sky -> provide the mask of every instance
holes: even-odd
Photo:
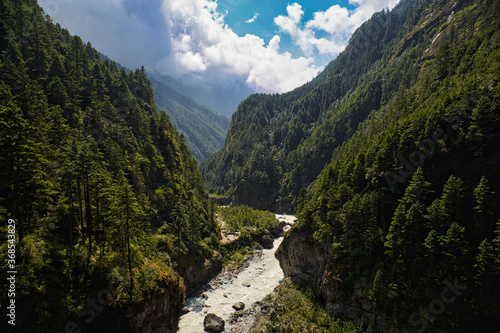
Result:
[[[128,68],[134,69],[144,65],[148,72],[180,78],[185,81],[214,82],[221,85],[242,84],[254,91],[272,93],[280,93],[289,91],[311,80],[345,48],[352,33],[375,12],[385,9],[392,9],[399,0],[301,0],[293,1],[263,0],[38,0],[43,9],[54,21],[86,41],[90,41],[95,48]]]

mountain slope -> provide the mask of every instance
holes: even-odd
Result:
[[[143,69],[130,72],[101,57],[95,49],[50,20],[34,0],[1,0],[0,5],[0,211],[2,235],[15,235],[0,244],[2,268],[2,291],[10,290],[6,272],[16,270],[15,299],[4,291],[0,298],[3,310],[15,300],[16,310],[15,327],[2,320],[3,331],[34,332],[72,331],[93,332],[121,332],[157,329],[175,331],[185,298],[186,289],[177,271],[181,265],[195,258],[207,263],[220,245],[213,210],[196,163],[183,138],[169,120],[165,112],[158,112],[153,96],[152,86]]]
[[[212,111],[179,93],[165,82],[161,82],[151,79],[155,95],[155,99],[156,103],[161,110],[165,110],[173,124],[184,134],[186,142],[193,156],[199,161],[205,160],[223,147],[225,136],[229,127],[229,119]]]
[[[293,209],[296,204],[295,199],[301,188],[310,185],[330,160],[334,149],[350,138],[360,122],[395,95],[399,85],[410,79],[415,73],[403,73],[389,84],[382,84],[382,77],[413,60],[406,55],[400,62],[385,66],[397,42],[404,36],[411,1],[400,3],[391,13],[383,12],[377,14],[354,33],[347,49],[317,77],[309,83],[288,93],[280,95],[254,95],[242,103],[233,117],[224,148],[202,165],[201,169],[211,191],[233,195],[235,203],[244,202],[260,208],[271,208],[281,210]]]

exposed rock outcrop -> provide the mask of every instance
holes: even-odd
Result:
[[[175,275],[170,277],[163,277],[157,282],[161,289],[153,294],[146,300],[139,305],[124,307],[124,311],[130,323],[130,332],[150,333],[154,332],[156,333],[173,332],[177,331],[178,321],[184,305],[184,287]]]
[[[199,256],[187,255],[180,259],[176,270],[178,271],[179,275],[183,277],[187,296],[192,296],[194,292],[212,278],[221,272],[223,259],[219,253],[215,251],[213,257],[209,259]]]
[[[287,225],[287,223],[283,221],[281,221],[277,226],[269,228],[269,231],[274,238],[282,237],[284,234],[284,229]]]
[[[343,290],[339,281],[335,279],[334,264],[334,250],[330,240],[319,243],[314,239],[312,230],[304,230],[298,231],[293,230],[286,236],[276,253],[277,258],[286,276],[291,278],[294,283],[305,286],[311,286],[317,298],[324,301],[326,309],[330,314],[345,320],[357,320],[362,318],[378,332],[398,332],[393,320],[370,311],[370,304],[363,295],[364,291],[357,285],[351,290]]]
[[[231,307],[234,309],[238,311],[240,311],[244,309],[245,308],[245,304],[242,302],[238,302],[236,303]]]
[[[292,232],[287,235],[278,249],[276,253],[276,258],[280,261],[280,265],[286,276],[290,277],[295,282],[301,284],[308,284],[313,282],[313,289],[316,294],[320,292],[322,284],[322,277],[325,271],[326,265],[331,254],[332,250],[330,246],[323,246],[315,242],[312,230],[307,230],[302,232]]]

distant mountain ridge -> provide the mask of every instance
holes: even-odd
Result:
[[[180,77],[176,77],[155,73],[149,73],[152,78],[169,86],[181,94],[196,101],[196,102],[205,106],[209,109],[230,118],[237,108],[240,103],[251,94],[255,93],[255,90],[247,86],[243,82],[236,80],[228,79],[229,81],[222,79],[204,80],[200,81],[200,78],[194,78],[188,73]]]
[[[174,125],[184,134],[186,142],[194,157],[199,161],[205,160],[223,147],[225,136],[229,127],[230,120],[226,117],[213,111],[190,98],[182,94],[170,86],[169,82],[161,81],[151,78],[151,82],[155,93],[155,101],[159,108],[166,111]]]

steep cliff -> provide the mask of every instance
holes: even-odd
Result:
[[[215,251],[211,258],[207,258],[203,256],[199,256],[187,255],[180,259],[176,269],[183,278],[183,282],[186,288],[186,293],[189,297],[192,294],[210,279],[218,274],[222,269],[223,259],[219,252]]]
[[[276,254],[285,275],[291,279],[294,284],[307,288],[311,287],[316,297],[323,302],[325,308],[330,315],[345,320],[357,321],[361,319],[378,332],[399,332],[395,320],[374,312],[372,306],[365,296],[366,292],[361,285],[345,290],[340,289],[342,282],[335,272],[335,252],[330,239],[319,241],[315,239],[313,230],[308,229],[299,231],[295,230],[287,234]]]
[[[184,304],[185,288],[176,277],[175,279],[164,277],[158,281],[160,290],[154,293],[146,300],[139,305],[131,306],[126,309],[126,316],[130,323],[130,331],[142,333],[171,333],[176,332],[180,315]]]

